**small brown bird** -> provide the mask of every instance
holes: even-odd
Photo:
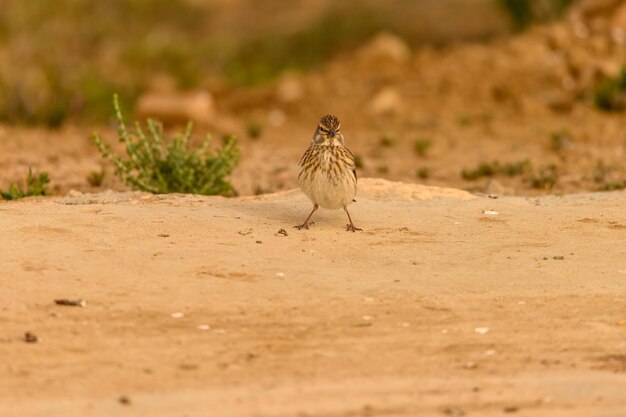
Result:
[[[313,209],[302,225],[293,226],[298,229],[307,228],[314,222],[309,221],[314,212],[320,207],[330,209],[336,209],[343,208],[348,216],[349,222],[346,227],[346,231],[359,231],[363,230],[354,226],[346,205],[354,201],[357,189],[357,179],[355,163],[353,154],[345,146],[344,138],[340,130],[340,121],[336,116],[326,115],[321,118],[313,137],[311,144],[302,157],[299,164],[301,169],[298,179],[301,189],[313,203]]]

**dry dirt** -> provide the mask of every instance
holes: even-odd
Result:
[[[623,417],[626,413],[626,192],[531,198],[479,198],[463,191],[364,179],[350,212],[363,233],[345,233],[343,212],[320,211],[311,230],[297,231],[290,227],[303,219],[311,205],[299,191],[233,199],[210,197],[111,192],[0,203],[0,287],[0,415],[5,416],[363,416],[522,416]],[[86,299],[85,308],[54,305],[57,298]],[[25,331],[37,336],[37,343],[24,342]]]

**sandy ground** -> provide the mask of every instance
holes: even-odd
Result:
[[[0,416],[439,416],[625,416],[626,408],[626,192],[528,198],[510,197],[490,199],[455,190],[362,179],[357,203],[350,207],[354,220],[365,231],[355,234],[344,232],[344,213],[321,210],[312,229],[300,232],[291,227],[305,217],[311,205],[299,191],[235,199],[212,197],[111,192],[0,203]],[[86,308],[54,305],[57,298],[85,298]],[[27,330],[38,337],[37,344],[23,341]],[[276,234],[284,228],[289,236]]]

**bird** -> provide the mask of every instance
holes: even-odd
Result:
[[[298,230],[309,229],[309,225],[315,223],[310,220],[314,212],[320,207],[328,209],[343,209],[347,214],[349,222],[346,226],[346,231],[356,232],[362,230],[354,225],[347,207],[350,203],[355,202],[354,198],[357,191],[357,176],[354,156],[346,146],[338,117],[329,114],[321,117],[309,147],[303,155],[299,163],[300,171],[298,178],[298,182],[302,191],[313,202],[313,209],[302,224],[294,226]]]

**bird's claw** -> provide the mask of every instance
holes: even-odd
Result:
[[[306,222],[300,225],[296,225],[293,227],[299,230],[302,230],[303,228],[308,230],[309,229],[309,225],[313,225],[315,223],[313,222]]]
[[[352,224],[347,224],[346,227],[346,231],[350,231],[354,233],[354,232],[358,231],[362,231],[362,229],[360,228],[358,228]]]

